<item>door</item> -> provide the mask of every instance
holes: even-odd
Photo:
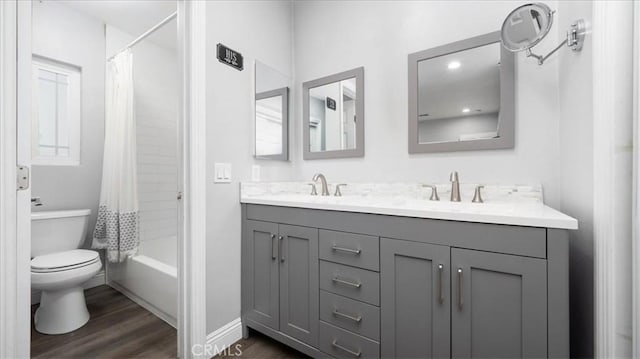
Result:
[[[318,244],[318,229],[313,228],[285,225],[279,225],[280,257],[280,331],[312,346],[317,346],[318,340],[319,308],[319,279]]]
[[[547,356],[547,315],[546,261],[542,259],[460,249],[452,249],[452,313],[452,358],[538,358]]]
[[[247,318],[274,329],[279,330],[279,286],[278,263],[278,244],[277,239],[278,225],[274,223],[246,220],[245,247],[247,253],[246,260],[243,264],[246,275],[245,285],[242,290],[247,291],[244,313]]]
[[[450,357],[450,283],[449,279],[450,267],[450,247],[383,238],[380,243],[381,319],[381,356],[391,358],[431,358]]]

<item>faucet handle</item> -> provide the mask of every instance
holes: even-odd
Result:
[[[340,187],[343,186],[347,186],[347,184],[343,184],[345,183],[341,184],[336,184],[336,187],[335,191],[334,196],[341,197],[342,195],[341,190],[340,192]]]
[[[477,187],[476,185],[474,196],[472,200],[473,203],[484,203],[484,202],[481,195],[481,189],[485,188],[484,187],[483,185],[478,185]]]
[[[459,176],[457,171],[452,171],[450,175],[450,181],[453,182],[459,182]]]
[[[437,188],[437,186],[433,185],[423,184],[422,187],[431,188],[432,192],[431,193],[430,200],[433,201],[439,201],[440,199],[438,195]]]
[[[315,183],[309,183],[307,184],[311,186],[311,191],[310,195],[315,196],[319,195],[318,194],[317,192]]]

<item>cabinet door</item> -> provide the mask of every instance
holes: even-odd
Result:
[[[274,223],[246,220],[245,244],[246,255],[242,265],[246,274],[243,289],[246,293],[243,311],[247,318],[255,321],[277,330],[279,326],[279,304],[278,245],[277,241],[278,225]]]
[[[319,305],[318,230],[313,228],[284,225],[279,225],[280,246],[280,331],[308,344],[317,347],[318,339]]]
[[[381,297],[381,356],[391,358],[438,358],[450,356],[450,247],[382,238],[381,243],[380,257]]]
[[[534,258],[460,249],[452,249],[452,336],[452,358],[539,358],[547,356],[547,306],[546,261]]]

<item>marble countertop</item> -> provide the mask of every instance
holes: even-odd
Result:
[[[343,197],[328,196],[311,196],[309,192],[310,186],[303,182],[247,182],[241,184],[241,202],[246,203],[290,207],[328,210],[447,220],[564,229],[578,229],[578,221],[544,204],[541,186],[522,186],[486,185],[483,195],[486,203],[472,203],[474,184],[461,184],[461,192],[462,202],[449,202],[448,184],[438,185],[441,201],[429,201],[430,189],[423,188],[420,184],[399,183],[391,184],[349,184],[342,189]]]

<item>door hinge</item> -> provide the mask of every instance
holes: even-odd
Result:
[[[177,200],[182,200],[183,198],[183,192],[181,191],[180,190],[177,194]]]
[[[30,173],[29,167],[25,166],[22,166],[18,165],[17,168],[17,190],[26,190],[29,188],[30,176],[29,171]]]

